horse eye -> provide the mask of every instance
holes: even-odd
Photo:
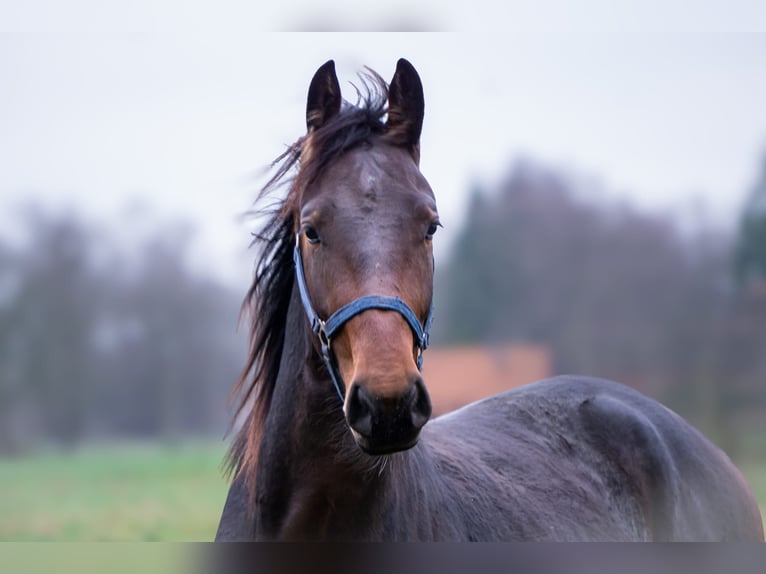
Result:
[[[438,228],[438,227],[442,225],[437,221],[438,222],[433,222],[430,224],[426,234],[426,239],[430,240],[431,239],[432,239],[436,232]]]
[[[316,244],[320,242],[319,235],[315,228],[308,226],[304,229],[304,233],[309,243]]]

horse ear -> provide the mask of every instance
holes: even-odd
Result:
[[[410,62],[403,58],[398,60],[395,74],[389,86],[387,128],[390,139],[397,144],[411,147],[416,158],[419,156],[419,144],[424,114],[424,98],[422,84],[417,72]]]
[[[339,84],[336,74],[334,60],[329,60],[317,70],[310,84],[307,101],[306,118],[308,133],[319,128],[340,111],[341,105],[341,93]]]

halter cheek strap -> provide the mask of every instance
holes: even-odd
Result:
[[[337,393],[343,403],[345,386],[335,364],[331,346],[332,337],[353,317],[369,309],[389,310],[398,312],[406,321],[412,330],[418,350],[417,367],[422,371],[423,355],[429,344],[429,335],[433,314],[433,303],[431,306],[425,324],[421,324],[419,318],[405,302],[397,297],[377,295],[366,295],[356,299],[338,309],[327,319],[323,321],[314,310],[307,288],[300,249],[299,235],[297,235],[293,256],[296,275],[301,300],[312,329],[320,342],[322,357]]]

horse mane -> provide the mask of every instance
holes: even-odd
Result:
[[[259,448],[263,430],[275,390],[286,333],[287,314],[295,279],[292,256],[297,228],[296,211],[305,188],[313,182],[328,164],[349,150],[381,140],[400,146],[398,133],[387,133],[383,118],[387,112],[388,84],[370,68],[360,75],[362,90],[355,86],[358,98],[356,105],[343,100],[342,110],[323,125],[297,140],[271,164],[274,174],[258,194],[253,213],[266,218],[266,223],[253,236],[251,247],[257,248],[254,277],[243,301],[241,315],[249,318],[249,349],[244,369],[229,395],[230,399],[237,398],[237,405],[229,431],[241,416],[245,414],[242,426],[237,430],[225,461],[226,474],[246,477],[252,494]],[[275,193],[287,186],[287,193],[274,199]]]

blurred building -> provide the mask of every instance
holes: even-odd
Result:
[[[425,357],[423,375],[431,397],[434,415],[440,415],[475,401],[507,390],[551,376],[552,372],[552,363],[550,350],[546,346],[527,344],[505,344],[492,346],[469,346],[433,347],[428,350]]]

